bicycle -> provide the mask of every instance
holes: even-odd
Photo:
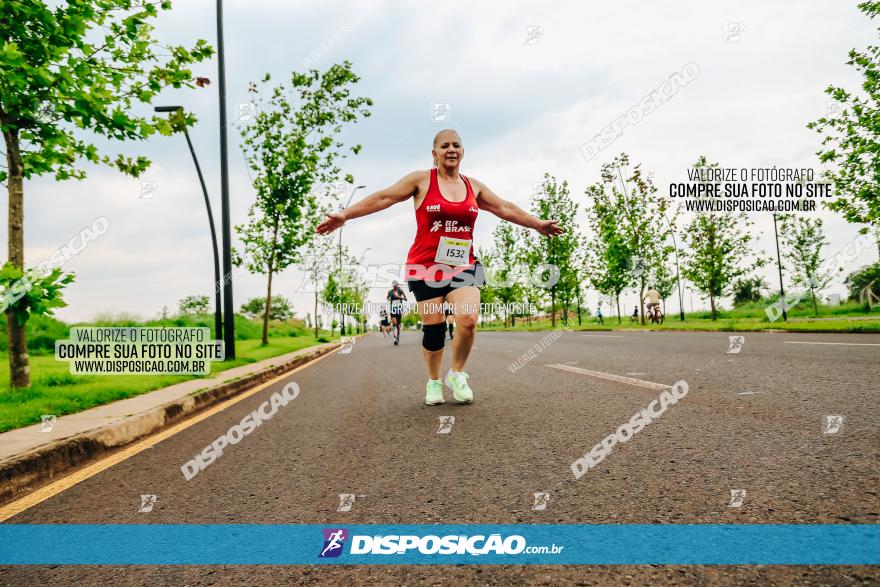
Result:
[[[654,306],[652,310],[648,314],[650,322],[656,324],[663,324],[664,319],[664,315],[662,311],[659,306]]]

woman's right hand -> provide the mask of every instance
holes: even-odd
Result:
[[[340,212],[336,212],[334,213],[328,213],[326,219],[317,226],[316,231],[318,233],[324,235],[331,233],[345,224],[345,216]]]

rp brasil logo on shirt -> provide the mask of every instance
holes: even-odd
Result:
[[[323,546],[318,558],[325,558],[338,557],[343,551],[345,542],[349,536],[348,530],[340,528],[323,528],[324,541]]]
[[[436,232],[442,228],[446,232],[471,232],[471,226],[459,226],[457,220],[446,220],[445,222],[438,220],[433,222],[430,232]]]

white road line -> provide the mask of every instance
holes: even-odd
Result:
[[[748,392],[741,392],[737,394],[740,395],[744,395],[759,394],[766,393],[762,391],[750,391]]]
[[[831,345],[854,346],[880,346],[880,343],[854,343],[832,342],[822,342],[800,341],[785,341],[786,344],[802,344],[825,345]]]
[[[666,390],[671,388],[671,385],[665,385],[648,381],[621,376],[613,374],[596,371],[560,364],[548,364],[547,366],[553,368],[595,377],[608,380],[656,390]]]

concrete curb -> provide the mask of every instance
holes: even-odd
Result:
[[[46,444],[22,454],[0,461],[0,504],[4,504],[43,483],[126,445],[177,423],[203,410],[295,368],[312,361],[339,348],[342,344],[334,342],[319,347],[285,362],[237,379],[208,388],[107,425]]]

